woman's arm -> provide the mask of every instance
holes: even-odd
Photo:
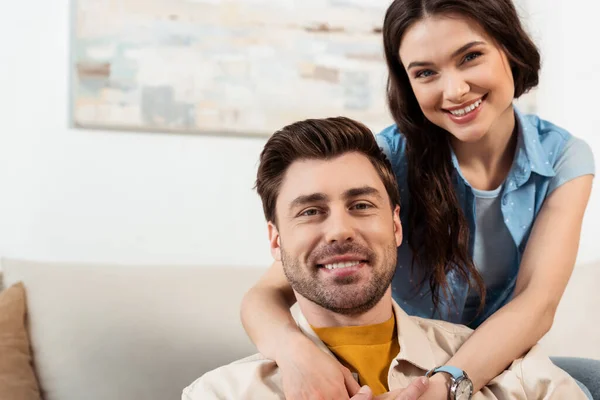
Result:
[[[286,399],[291,400],[317,399],[330,400],[342,400],[358,393],[360,386],[354,379],[350,371],[333,358],[322,351],[300,331],[289,309],[296,301],[294,293],[287,280],[280,262],[274,262],[256,285],[247,292],[243,299],[241,309],[241,317],[244,328],[261,353],[266,357],[276,361],[281,371],[283,388]]]
[[[296,299],[293,291],[285,276],[281,262],[276,261],[254,286],[244,296],[241,306],[241,319],[245,330],[262,355],[273,360],[277,360],[277,352],[280,347],[280,340],[288,334],[301,333],[294,320],[289,308],[294,305]]]
[[[536,344],[551,328],[556,310],[573,270],[578,249],[583,217],[591,192],[593,176],[588,175],[579,177],[560,186],[547,198],[536,220],[521,263],[513,300],[500,309],[482,324],[447,363],[460,368],[467,372],[473,382],[475,391],[478,391]],[[444,374],[436,374],[431,380],[430,389],[423,398],[439,398],[437,393],[447,393]]]

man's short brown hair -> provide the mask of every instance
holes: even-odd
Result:
[[[351,119],[343,117],[322,119],[310,119],[294,123],[279,130],[270,137],[261,153],[256,183],[256,189],[261,198],[266,219],[276,224],[276,202],[283,179],[288,167],[294,162],[300,160],[328,160],[350,152],[356,152],[362,154],[368,158],[382,180],[388,194],[392,208],[400,204],[398,185],[390,162],[379,147],[372,132],[364,125]]]

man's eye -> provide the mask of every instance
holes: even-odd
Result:
[[[366,203],[358,203],[354,205],[353,204],[352,208],[358,210],[366,210],[372,208],[372,207],[370,204]]]
[[[319,210],[317,209],[311,208],[313,209],[308,209],[300,213],[299,216],[314,216],[319,215]]]

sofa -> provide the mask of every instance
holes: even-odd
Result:
[[[239,307],[243,294],[259,277],[266,267],[254,267],[158,265],[109,265],[78,263],[38,262],[26,260],[1,259],[4,289],[22,281],[26,292],[27,327],[35,372],[43,399],[48,400],[154,400],[181,399],[181,390],[207,371],[255,352],[255,348],[245,335],[239,319]],[[600,313],[595,305],[600,304],[600,292],[596,287],[600,279],[600,263],[577,266],[558,311],[553,328],[541,341],[550,355],[600,358]]]

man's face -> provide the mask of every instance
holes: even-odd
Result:
[[[360,153],[347,153],[332,160],[303,160],[294,162],[286,171],[276,203],[277,226],[270,222],[269,230],[272,252],[275,258],[282,261],[285,273],[293,289],[299,294],[322,307],[337,313],[351,315],[367,311],[379,302],[390,284],[395,271],[397,246],[401,243],[402,237],[398,205],[393,210],[383,183],[369,159]]]

